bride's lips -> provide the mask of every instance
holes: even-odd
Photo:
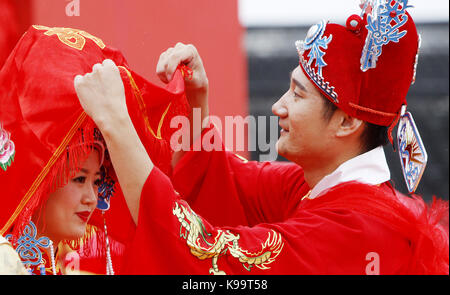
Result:
[[[81,212],[77,212],[76,214],[83,222],[87,222],[91,213],[90,211],[83,211]]]

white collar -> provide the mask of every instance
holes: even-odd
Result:
[[[308,197],[309,199],[313,199],[320,195],[325,190],[344,182],[353,181],[373,185],[380,184],[390,180],[390,171],[386,161],[385,153],[382,146],[381,146],[351,159],[341,164],[335,171],[321,179],[314,187]]]

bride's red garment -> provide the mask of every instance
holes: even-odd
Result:
[[[17,19],[14,8],[13,1],[9,0],[2,0],[0,3],[0,70],[10,53],[13,49],[20,36],[18,28]]]
[[[2,169],[0,169],[0,181],[2,206],[0,210],[0,235],[12,234],[14,244],[33,215],[39,214],[48,195],[55,187],[64,185],[76,171],[78,164],[83,162],[92,148],[93,141],[102,139],[94,123],[84,112],[78,100],[74,87],[74,77],[91,72],[94,64],[103,62],[106,58],[113,60],[119,67],[125,89],[128,111],[141,140],[154,161],[164,173],[170,174],[171,151],[169,144],[171,134],[170,119],[174,116],[187,114],[188,107],[184,92],[184,79],[181,71],[177,71],[172,82],[163,88],[152,84],[132,71],[120,51],[107,46],[101,39],[81,30],[66,28],[53,28],[42,26],[32,26],[22,37],[10,55],[0,73],[0,113]],[[105,213],[110,239],[113,257],[120,265],[120,255],[126,240],[134,225],[122,217],[129,214],[107,153],[104,164],[107,170],[107,176],[115,182],[110,210]],[[105,240],[103,232],[103,219],[98,209],[89,223],[94,226],[89,228],[82,243],[70,243],[77,248],[83,243],[80,267],[85,267],[105,273]]]

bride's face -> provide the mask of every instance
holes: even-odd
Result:
[[[75,176],[69,180],[67,184],[50,194],[44,208],[44,217],[39,227],[41,229],[40,234],[48,237],[54,241],[60,241],[66,239],[77,239],[83,237],[86,229],[87,222],[91,216],[97,205],[98,191],[100,180],[100,167],[99,152],[95,149],[90,154],[85,162],[81,164]]]

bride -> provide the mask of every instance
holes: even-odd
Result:
[[[135,126],[149,153],[154,154],[162,171],[169,173],[171,152],[167,141],[171,135],[166,122],[171,117],[183,112],[180,101],[185,101],[184,82],[181,75],[165,88],[161,88],[148,82],[129,69],[125,59],[120,52],[105,45],[100,39],[80,30],[39,26],[31,26],[18,43],[0,72],[0,184],[1,190],[0,233],[16,251],[25,267],[33,274],[63,274],[75,271],[80,273],[113,274],[119,271],[126,243],[134,233],[135,226],[125,202],[101,134],[95,124],[82,109],[73,85],[73,80],[76,75],[92,71],[93,65],[105,59],[112,59],[120,67],[126,93],[128,110]]]

